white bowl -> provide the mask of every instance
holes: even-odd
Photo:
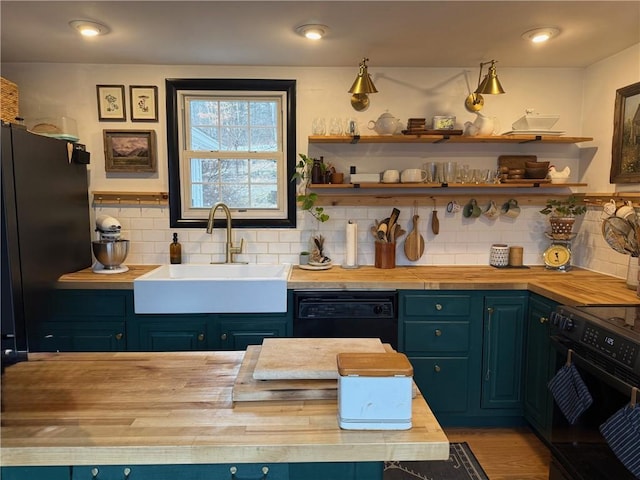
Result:
[[[515,122],[512,125],[513,130],[549,130],[559,121],[559,115],[530,113],[521,117]]]

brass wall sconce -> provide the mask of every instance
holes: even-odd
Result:
[[[480,63],[480,70],[478,82],[478,86],[475,91],[468,96],[465,101],[465,107],[472,112],[476,112],[482,109],[484,105],[484,99],[481,94],[504,94],[505,92],[501,85],[497,76],[495,65],[498,61],[492,60],[491,61]],[[482,77],[482,70],[484,66],[490,64],[487,75],[480,81]]]
[[[359,65],[359,71],[355,81],[348,92],[352,94],[351,100],[351,104],[354,109],[358,111],[363,111],[367,109],[369,105],[369,101],[368,94],[378,92],[372,81],[368,72],[366,62],[370,60],[367,58],[363,58]]]

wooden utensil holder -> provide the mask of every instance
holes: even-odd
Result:
[[[374,264],[376,268],[387,269],[391,269],[395,268],[396,264],[396,244],[388,242],[375,242],[375,262]]]

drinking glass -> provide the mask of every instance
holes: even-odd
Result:
[[[313,135],[325,135],[326,133],[326,124],[325,119],[320,117],[317,117],[313,119],[312,124],[312,131]]]
[[[343,131],[342,120],[339,118],[333,117],[335,118],[331,118],[330,122],[329,131],[330,135],[342,135]]]
[[[457,162],[446,162],[445,167],[445,174],[444,183],[454,183],[457,181],[458,171],[458,167]]]

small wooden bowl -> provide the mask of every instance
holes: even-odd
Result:
[[[508,171],[509,176],[511,177],[515,175],[519,175],[520,176],[524,175],[525,171],[525,169],[515,168],[516,169],[512,168]]]
[[[543,179],[547,176],[548,170],[545,168],[527,168],[525,171],[525,177],[531,179]]]
[[[543,162],[527,162],[529,161],[525,162],[525,167],[528,168],[536,168],[534,169],[541,168],[548,169],[550,162],[547,161]]]

